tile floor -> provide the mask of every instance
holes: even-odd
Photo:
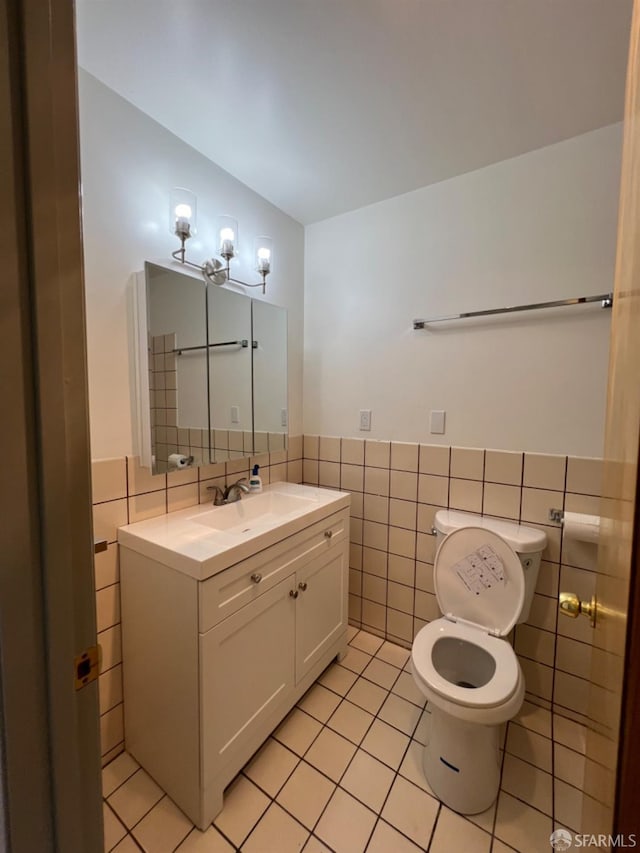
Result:
[[[206,832],[199,832],[128,753],[123,753],[103,769],[105,851],[116,853],[222,853],[238,850],[248,853],[286,853],[290,851],[350,853],[419,853],[503,853],[514,850],[525,853],[547,850],[553,821],[545,812],[531,806],[530,787],[524,786],[521,799],[502,789],[497,804],[484,813],[466,819],[443,806],[431,792],[422,774],[421,756],[430,716],[408,670],[409,651],[365,632],[349,628],[350,648],[342,664],[332,663],[227,789],[224,809]],[[516,742],[530,730],[515,722],[509,724],[509,738]],[[529,705],[527,717],[534,720],[538,710]],[[507,760],[527,764],[507,754]]]

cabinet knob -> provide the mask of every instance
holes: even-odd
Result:
[[[299,593],[297,590],[290,590],[289,592],[289,596],[295,599],[298,597]]]
[[[251,579],[254,583],[258,584],[260,583],[262,579],[262,575],[259,573],[255,573],[251,575]]]
[[[302,591],[306,591],[307,589],[307,583],[305,582],[301,582],[298,584],[298,588]]]
[[[331,530],[326,530],[324,533],[324,537],[328,539],[331,539],[333,535],[333,531]]]

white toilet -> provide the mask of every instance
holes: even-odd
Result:
[[[502,725],[518,713],[523,701],[525,686],[519,663],[511,645],[504,638],[518,622],[525,622],[528,617],[537,579],[541,558],[547,539],[545,532],[513,523],[505,522],[467,513],[441,510],[435,514],[435,532],[440,542],[434,561],[435,592],[443,617],[431,622],[419,631],[413,643],[411,657],[414,680],[428,700],[431,719],[429,739],[424,751],[423,764],[426,778],[436,796],[452,809],[463,814],[474,814],[485,810],[496,800],[499,784],[499,734]]]

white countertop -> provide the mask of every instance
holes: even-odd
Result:
[[[240,501],[215,508],[210,502],[124,526],[118,529],[118,543],[198,580],[203,580],[350,505],[350,493],[336,490],[288,483],[278,483],[264,487],[262,493],[243,495]]]

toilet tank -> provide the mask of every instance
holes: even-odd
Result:
[[[547,544],[547,536],[543,531],[514,522],[504,521],[475,514],[450,510],[438,510],[434,518],[434,530],[439,544],[444,537],[455,530],[465,527],[483,527],[501,536],[517,554],[522,565],[525,579],[525,596],[522,610],[516,624],[522,623],[528,620],[538,576],[542,554]]]

